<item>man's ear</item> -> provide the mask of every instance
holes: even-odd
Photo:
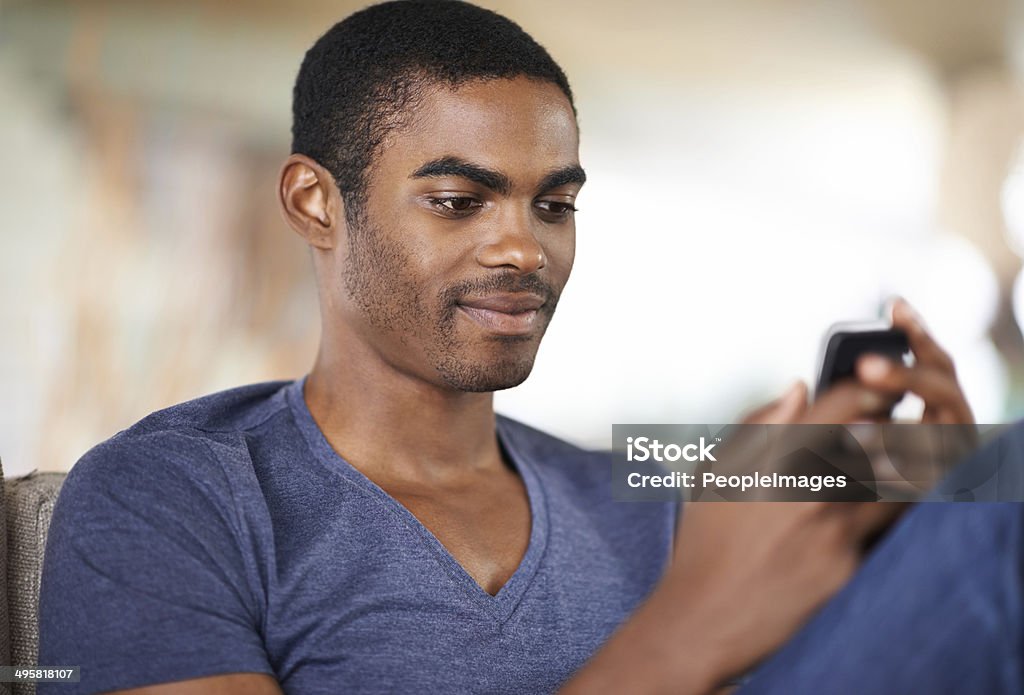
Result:
[[[302,154],[291,154],[284,163],[279,176],[278,189],[279,202],[283,217],[290,226],[312,246],[322,249],[329,249],[334,247],[338,232],[343,230],[345,224],[340,194],[330,173],[314,160]]]

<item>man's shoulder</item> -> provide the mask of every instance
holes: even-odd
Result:
[[[287,406],[284,390],[296,382],[282,380],[256,383],[215,392],[153,412],[125,430],[123,434],[132,437],[165,432],[198,431],[211,433],[244,431],[256,427]]]
[[[110,484],[112,477],[121,480],[141,476],[151,478],[187,474],[191,477],[202,477],[208,482],[224,475],[225,460],[239,445],[240,435],[257,428],[287,406],[283,393],[292,381],[271,381],[228,389],[183,402],[154,412],[92,448],[72,467],[67,481],[74,484],[88,480],[93,483]]]

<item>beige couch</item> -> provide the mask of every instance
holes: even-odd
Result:
[[[52,511],[65,473],[33,472],[25,476],[4,481],[0,466],[0,480],[4,485],[3,507],[0,516],[0,541],[5,545],[0,554],[0,596],[6,600],[0,600],[0,664],[31,666],[38,664],[38,602],[43,554]],[[35,694],[35,685],[29,683],[0,683],[0,694]]]

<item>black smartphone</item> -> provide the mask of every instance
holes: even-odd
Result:
[[[902,364],[910,353],[908,340],[904,331],[886,324],[874,323],[840,323],[832,326],[826,335],[823,345],[814,397],[817,398],[838,381],[854,375],[856,362],[860,356],[869,353],[879,354]]]

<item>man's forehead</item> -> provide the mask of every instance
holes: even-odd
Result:
[[[427,165],[444,160],[468,163],[487,170],[500,172],[511,179],[541,179],[556,170],[578,166],[578,133],[574,114],[567,98],[555,84],[525,78],[473,81],[456,88],[441,87],[429,89],[417,103],[413,120],[408,127],[397,131],[382,154],[387,159],[402,158],[405,175],[412,175]]]

